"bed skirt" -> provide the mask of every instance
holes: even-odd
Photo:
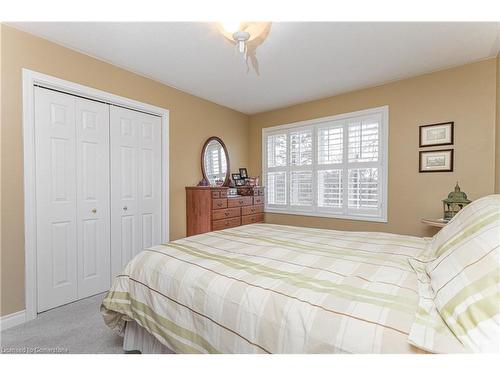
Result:
[[[138,351],[144,354],[175,354],[171,350],[162,344],[152,335],[134,321],[130,321],[126,323],[123,345],[123,351],[128,352]]]

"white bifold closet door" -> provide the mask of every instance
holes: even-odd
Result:
[[[36,200],[37,222],[37,278],[38,312],[42,311],[107,290],[110,284],[110,259],[109,120],[109,110],[108,105],[37,87],[35,91]]]
[[[160,117],[111,105],[110,112],[111,136],[111,245],[112,259],[122,261],[113,261],[111,272],[113,276],[117,275],[134,256],[145,248],[161,243],[161,121]]]

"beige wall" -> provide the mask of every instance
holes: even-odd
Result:
[[[247,165],[247,154],[248,116],[153,81],[127,71],[9,27],[2,25],[2,63],[1,67],[2,85],[2,144],[1,153],[2,202],[1,295],[0,316],[24,309],[24,282],[23,169],[21,69],[26,68],[171,110],[170,111],[170,237],[176,239],[185,236],[185,186],[195,184],[201,179],[200,154],[203,143],[209,136],[216,135],[224,140],[228,148],[232,169]]]
[[[472,200],[494,192],[495,176],[495,134],[496,58],[396,82],[297,105],[256,115],[250,117],[250,145],[249,172],[254,175],[261,175],[261,128],[381,106],[389,104],[389,139],[388,224],[280,214],[266,214],[266,221],[273,223],[348,230],[386,231],[405,234],[422,235],[431,235],[436,232],[420,223],[420,219],[425,217],[432,218],[442,216],[441,201],[454,186],[457,180]],[[455,121],[455,166],[453,173],[418,173],[418,126],[446,121]]]
[[[495,149],[495,184],[495,192],[500,194],[500,52],[496,59],[496,121],[495,138],[496,142]]]

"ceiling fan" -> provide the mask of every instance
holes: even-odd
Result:
[[[238,52],[242,54],[248,66],[248,57],[249,57],[252,65],[257,74],[259,74],[258,63],[256,56],[256,50],[266,39],[271,29],[271,22],[250,22],[226,21],[217,24],[220,31],[226,39],[236,46]]]

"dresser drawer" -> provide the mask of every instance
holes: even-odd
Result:
[[[229,207],[234,207],[247,206],[252,205],[253,201],[253,197],[249,196],[244,196],[246,197],[231,198],[227,199],[228,208]]]
[[[216,191],[212,191],[212,197],[213,199],[226,198],[227,196],[227,190],[214,190]]]
[[[212,208],[215,209],[219,209],[226,208],[227,206],[227,199],[213,199],[212,202]]]
[[[220,230],[228,228],[235,227],[241,225],[241,221],[240,217],[235,217],[237,218],[233,218],[221,220],[216,220],[212,222],[212,230],[217,231],[215,230]]]
[[[254,196],[253,199],[253,204],[255,205],[264,204],[264,196]]]
[[[240,215],[240,210],[242,210],[238,207],[234,208],[230,208],[217,210],[213,210],[212,212],[212,216],[213,220],[218,220],[235,217],[239,217]]]
[[[244,216],[241,217],[242,226],[243,225],[250,224],[264,221],[264,214],[262,213],[257,214]]]
[[[251,206],[242,207],[241,210],[241,215],[250,215],[260,213],[264,212],[263,211],[263,205],[253,205]]]

